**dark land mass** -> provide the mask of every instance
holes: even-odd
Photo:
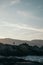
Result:
[[[25,43],[22,43],[18,45],[12,44],[14,45],[8,44],[6,44],[0,43],[0,65],[43,65],[43,62],[38,62],[27,60],[16,58],[16,56],[21,57],[30,55],[33,56],[43,56],[43,46],[40,47],[36,45],[33,46],[28,44],[24,42]]]
[[[38,56],[43,56],[43,46],[40,47],[36,46],[31,46],[26,43],[24,43],[17,45],[13,45],[0,43],[0,55],[3,56],[25,56],[29,55]]]

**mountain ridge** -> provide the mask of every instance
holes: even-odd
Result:
[[[43,46],[43,40],[38,39],[29,41],[25,40],[21,40],[9,38],[5,38],[1,39],[0,37],[0,43],[7,44],[15,45],[13,44],[18,45],[24,43],[26,43],[33,46],[35,45],[39,46]]]

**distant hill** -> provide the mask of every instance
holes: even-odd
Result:
[[[0,43],[7,44],[9,44],[14,45],[12,44],[18,45],[24,43],[26,43],[33,46],[33,45],[42,46],[43,44],[43,40],[34,40],[28,41],[24,40],[20,40],[8,38],[3,38],[5,39],[0,39]]]

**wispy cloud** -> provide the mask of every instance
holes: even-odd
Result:
[[[20,3],[21,0],[11,0],[10,3],[10,5],[14,5],[15,4]]]
[[[6,8],[16,4],[18,4],[22,1],[20,0],[4,0],[3,4],[2,2],[0,6],[2,8]]]
[[[22,16],[29,16],[27,15],[29,14],[24,11],[17,10],[19,11],[16,12]]]
[[[28,26],[24,24],[14,24],[7,22],[3,21],[3,24],[1,25],[0,26],[5,27],[10,27],[18,29],[27,30],[28,30],[39,32],[43,32],[43,29],[32,27]]]
[[[22,16],[27,17],[30,19],[41,20],[43,20],[43,19],[39,17],[34,15],[32,12],[28,12],[20,10],[18,10],[17,13],[18,14]]]
[[[8,37],[13,37],[13,38],[17,36],[19,36],[17,38],[21,38],[22,39],[24,37],[24,39],[29,39],[29,38],[32,39],[34,37],[34,38],[38,38],[40,37],[43,38],[42,36],[43,36],[42,32],[43,33],[43,4],[42,1],[30,1],[30,0],[0,0],[0,37],[2,35],[2,37],[5,35],[5,36],[8,36]],[[10,34],[12,34],[12,36],[9,36]],[[41,33],[39,34],[39,33]],[[17,34],[15,35],[15,34]],[[42,3],[42,4],[41,3]],[[37,4],[37,5],[36,5]],[[7,32],[8,32],[8,33]],[[25,34],[24,34],[25,33]],[[24,35],[24,36],[23,36]],[[20,36],[20,37],[19,37]]]

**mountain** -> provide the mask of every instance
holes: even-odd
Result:
[[[8,38],[3,38],[5,39],[0,39],[0,43],[6,44],[17,45],[24,43],[26,43],[33,46],[33,45],[42,46],[43,46],[43,40],[33,40],[29,41],[25,40],[20,40]]]
[[[4,39],[0,39],[0,42],[5,44],[15,44],[18,45],[18,44],[21,44],[27,42],[27,41],[24,40],[17,40],[18,39],[4,38]],[[29,42],[29,41],[28,42]]]

